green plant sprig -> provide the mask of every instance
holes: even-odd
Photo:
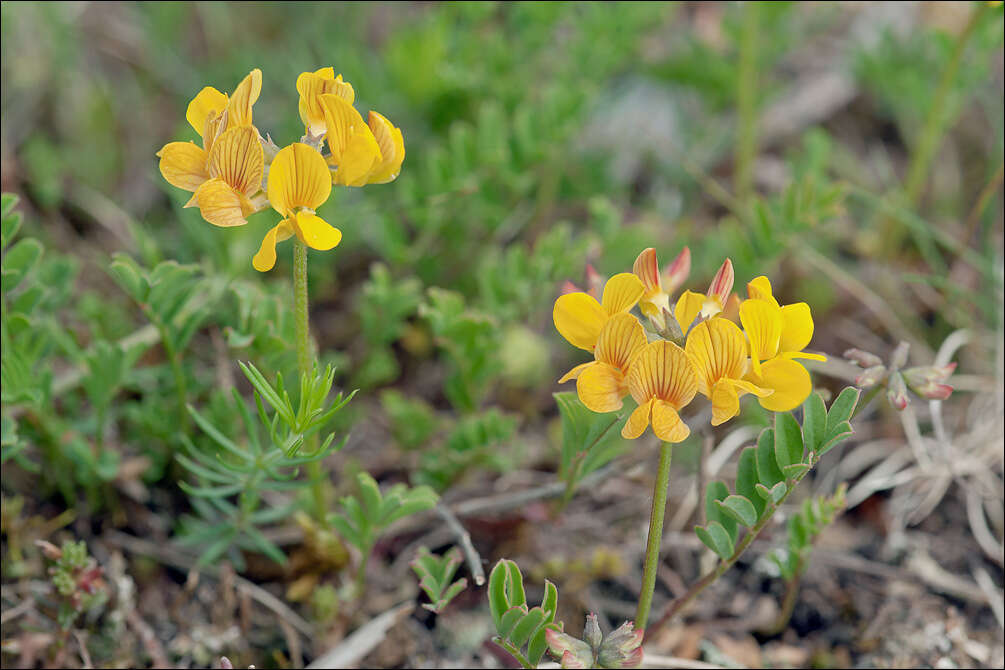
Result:
[[[424,603],[421,607],[438,614],[458,595],[467,587],[467,579],[463,578],[452,581],[462,560],[459,549],[452,547],[444,556],[437,556],[431,553],[427,547],[420,547],[415,559],[410,564],[419,579],[419,585],[430,599],[431,603]]]
[[[515,561],[502,558],[495,566],[490,574],[488,582],[488,597],[493,621],[497,634],[492,640],[507,651],[525,668],[536,668],[547,649],[546,631],[550,629],[561,632],[564,626],[554,621],[557,610],[558,591],[554,584],[546,579],[544,583],[544,595],[540,606],[528,608],[522,575]]]

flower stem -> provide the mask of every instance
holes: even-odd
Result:
[[[661,445],[657,477],[652,499],[652,506],[645,558],[643,581],[635,621],[635,627],[641,630],[645,629],[651,608],[656,578],[669,485],[672,444],[664,441]]]
[[[309,324],[307,266],[307,246],[298,239],[295,239],[293,269],[295,334],[298,366],[301,376],[312,374],[314,365],[310,339]],[[322,467],[319,461],[312,461],[307,464],[307,473],[311,482],[315,517],[321,524],[325,521],[326,507],[323,483]],[[316,450],[316,436],[310,436],[308,447],[310,451]]]

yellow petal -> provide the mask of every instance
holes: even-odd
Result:
[[[581,292],[564,294],[558,298],[554,306],[553,315],[554,324],[559,333],[574,346],[592,352],[597,342],[601,330],[608,317],[601,305],[593,297]]]
[[[358,111],[345,99],[336,94],[324,94],[318,97],[319,104],[324,112],[327,131],[326,139],[332,158],[333,164],[340,165],[343,159],[343,155],[347,149],[355,130],[365,127],[372,135]]]
[[[197,190],[192,199],[199,208],[204,219],[215,226],[230,227],[245,225],[247,221],[245,217],[249,211],[247,200],[242,194],[234,189],[220,178],[213,178],[203,183]]]
[[[289,217],[295,208],[301,207],[315,210],[328,199],[332,187],[330,174],[326,162],[316,150],[306,144],[294,143],[280,150],[271,164],[268,181],[268,197],[273,207],[284,217]]]
[[[748,298],[753,299],[760,299],[768,302],[773,305],[778,306],[778,304],[772,293],[772,289],[770,281],[767,277],[762,275],[750,281],[747,286],[748,290]]]
[[[774,357],[777,352],[781,331],[781,316],[779,308],[764,300],[756,299],[749,299],[742,302],[739,309],[741,322],[749,340],[751,361],[755,374],[761,375],[760,362]]]
[[[368,124],[379,147],[381,158],[380,162],[373,168],[372,172],[368,177],[368,183],[387,183],[394,180],[399,174],[405,154],[402,132],[379,113],[371,111],[368,117]]]
[[[757,381],[758,385],[764,388],[774,390],[771,395],[759,399],[761,406],[770,411],[779,412],[789,411],[797,407],[805,401],[812,389],[812,383],[809,373],[801,364],[789,359],[778,357],[765,362],[762,367],[762,373]]]
[[[809,306],[805,302],[801,302],[781,307],[782,327],[779,344],[779,352],[801,352],[809,343],[815,330]]]
[[[223,133],[213,144],[209,157],[208,170],[211,177],[218,177],[237,191],[249,197],[261,189],[264,170],[264,152],[256,129],[251,126],[241,126],[231,128]]]
[[[700,392],[707,397],[711,397],[711,389],[719,380],[737,378],[743,375],[746,359],[746,342],[740,329],[728,319],[716,317],[699,324],[689,333],[685,346],[685,350],[694,366]]]
[[[641,281],[633,273],[621,273],[612,277],[603,288],[602,305],[608,314],[612,315],[632,309],[643,295],[644,289]]]
[[[794,359],[803,359],[823,362],[827,360],[826,356],[807,352],[787,352],[779,355],[785,358]]]
[[[341,231],[329,224],[321,218],[311,212],[299,211],[291,221],[299,238],[308,246],[314,249],[324,251],[329,250],[338,245],[342,237]]]
[[[653,402],[652,413],[653,433],[662,440],[668,442],[677,443],[686,439],[690,433],[688,426],[681,420],[675,408],[668,402],[657,400]]]
[[[731,379],[723,379],[714,384],[710,396],[713,410],[712,425],[717,426],[731,419],[739,413],[739,397]]]
[[[301,118],[310,133],[317,136],[326,131],[324,110],[320,103],[320,96],[327,93],[333,93],[344,99],[351,105],[354,100],[354,92],[351,85],[342,81],[341,74],[336,78],[332,67],[325,67],[312,72],[304,72],[297,78],[296,87],[300,97],[299,109]]]
[[[191,142],[173,142],[164,146],[157,154],[160,158],[159,167],[161,174],[167,182],[176,187],[189,191],[195,191],[204,182],[210,178],[206,168],[206,151]]]
[[[369,127],[353,128],[352,134],[332,177],[334,183],[346,186],[359,187],[367,184],[376,167],[381,164],[382,158],[379,146]]]
[[[227,107],[228,99],[226,95],[213,87],[207,86],[202,89],[192,100],[189,104],[186,111],[186,119],[196,132],[202,137],[206,128],[207,120],[212,116],[217,116]]]
[[[650,400],[642,403],[631,413],[622,430],[622,437],[629,439],[636,439],[644,433],[650,422],[650,418],[654,401]]]
[[[741,397],[745,393],[750,393],[760,398],[766,397],[773,394],[774,390],[760,387],[753,383],[752,382],[740,379],[733,379],[729,382],[736,388],[739,389],[738,393]]]
[[[689,328],[700,313],[706,300],[706,296],[689,290],[685,290],[678,299],[674,309],[674,317],[678,322],[683,332],[687,332]]]
[[[569,371],[558,380],[558,383],[564,383],[570,380],[578,379],[578,378],[586,368],[587,368],[596,364],[595,360],[587,363],[581,364],[576,366]]]
[[[228,127],[251,125],[253,121],[253,106],[260,94],[262,83],[262,73],[260,69],[255,68],[246,76],[234,91],[227,106],[228,112]]]
[[[276,254],[275,247],[277,243],[289,238],[293,234],[292,229],[288,221],[284,220],[268,231],[263,239],[259,250],[255,255],[252,260],[253,267],[260,272],[265,272],[270,270],[274,267],[276,260]]]
[[[595,412],[602,413],[616,411],[622,407],[622,399],[627,393],[625,386],[623,373],[613,366],[603,363],[597,363],[586,368],[579,376],[577,382],[577,391],[580,399],[586,407]]]
[[[646,345],[638,352],[628,372],[628,384],[631,395],[640,404],[652,398],[658,398],[668,402],[678,409],[687,405],[693,398],[697,391],[697,382],[693,367],[685,351],[673,343],[661,340],[657,340]]]
[[[647,344],[647,340],[644,329],[636,317],[628,313],[621,313],[613,316],[608,319],[601,330],[597,341],[595,354],[596,360],[613,366],[618,369],[623,371],[627,370],[633,356],[639,349]]]

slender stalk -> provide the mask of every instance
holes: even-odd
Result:
[[[524,668],[529,669],[533,669],[535,666],[522,654],[520,650],[516,648],[508,641],[497,636],[493,641],[504,649]]]
[[[795,576],[786,581],[786,588],[782,604],[779,613],[773,622],[766,628],[758,632],[766,636],[773,636],[783,632],[790,622],[798,596],[801,579],[799,575],[802,569],[801,564]]]
[[[707,587],[713,583],[734,564],[764,528],[803,478],[811,470],[808,470],[797,478],[787,483],[787,491],[780,501],[772,507],[770,511],[750,529],[735,550],[732,556],[719,562],[715,568],[690,587],[686,593],[673,601],[654,627],[659,628],[675,616]]]
[[[659,562],[659,556],[669,485],[672,443],[662,442],[660,450],[660,456],[656,483],[654,488],[648,537],[645,558],[643,580],[635,621],[635,628],[645,630],[650,612]]]
[[[175,385],[181,432],[186,432],[189,421],[187,406],[187,381],[182,367],[180,354],[175,347],[167,328],[166,324],[161,323],[160,319],[148,311],[148,317],[156,327],[160,335],[162,345],[168,357]]]
[[[948,120],[946,107],[949,101],[951,88],[959,70],[966,47],[980,24],[983,16],[990,9],[987,2],[977,4],[964,29],[958,37],[949,61],[939,79],[931,108],[928,113],[918,142],[911,156],[904,185],[904,194],[907,206],[912,210],[916,207],[923,188],[927,180],[933,160],[944,134]],[[894,217],[889,217],[885,220],[882,238],[885,242],[887,254],[891,254],[900,248],[903,229]]]
[[[307,256],[307,246],[299,240],[295,238],[293,272],[295,333],[298,367],[301,375],[308,375],[313,373],[313,358],[310,339],[308,301]],[[306,467],[312,488],[315,518],[320,522],[324,523],[326,515],[326,505],[324,492],[322,467],[320,461],[310,461]],[[308,449],[317,447],[315,435],[308,438]]]
[[[735,183],[737,196],[742,205],[747,205],[753,192],[753,166],[757,151],[757,101],[758,79],[759,23],[760,2],[744,2],[741,10],[743,14],[739,51],[737,90],[738,126],[735,159]]]

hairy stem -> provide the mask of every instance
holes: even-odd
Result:
[[[659,562],[659,556],[669,485],[672,444],[664,441],[661,445],[657,477],[653,492],[651,513],[645,558],[643,581],[635,621],[635,628],[645,630],[650,612]]]
[[[312,374],[314,365],[310,339],[309,324],[307,266],[307,246],[297,238],[295,241],[293,271],[295,332],[298,366],[301,376]],[[326,507],[322,467],[320,461],[311,461],[306,466],[312,489],[315,516],[318,522],[324,523],[326,515]],[[313,435],[307,438],[308,453],[313,453],[317,448],[317,436]]]

